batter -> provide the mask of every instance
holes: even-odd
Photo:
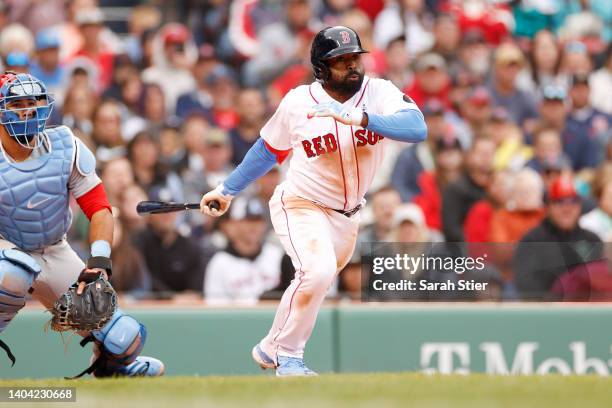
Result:
[[[281,162],[292,152],[286,180],[276,188],[270,203],[272,224],[296,270],[295,277],[281,299],[270,331],[252,350],[253,359],[263,368],[276,368],[276,376],[315,375],[303,362],[304,347],[312,332],[320,306],[337,273],[347,264],[355,248],[361,207],[376,171],[384,160],[384,149],[390,139],[406,142],[420,142],[426,139],[427,130],[422,113],[413,101],[390,82],[365,76],[361,56],[363,51],[358,34],[348,27],[337,26],[324,29],[315,36],[311,50],[311,58],[316,82],[293,89],[285,96],[277,110],[261,130],[261,136],[232,174],[218,187],[204,195],[201,201],[201,211],[212,216],[219,216],[226,212],[233,197],[272,168],[276,162]],[[207,206],[213,199],[221,203],[218,211]]]

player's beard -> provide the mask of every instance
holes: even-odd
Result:
[[[336,80],[331,78],[327,81],[325,85],[334,91],[338,93],[349,97],[353,95],[359,91],[363,82],[364,78],[364,73],[356,70],[354,71],[350,71],[346,74],[342,80]],[[349,76],[357,74],[359,78],[356,80],[350,80]]]

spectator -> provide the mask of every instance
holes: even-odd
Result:
[[[110,100],[100,102],[93,114],[93,120],[92,139],[96,146],[96,157],[102,162],[111,160],[115,158],[124,156],[126,152],[125,142],[122,135],[121,128],[121,113],[119,104],[116,101]]]
[[[485,196],[485,192],[489,185],[493,174],[493,159],[495,151],[495,144],[492,140],[485,138],[475,140],[471,148],[466,154],[466,169],[460,179],[446,186],[442,193],[442,223],[444,235],[448,242],[464,242],[463,224],[472,205]]]
[[[564,151],[571,161],[574,170],[579,171],[586,168],[595,168],[600,159],[598,148],[597,141],[588,134],[579,133],[575,122],[570,128],[568,120],[569,107],[567,106],[566,93],[563,88],[555,86],[548,86],[543,89],[543,99],[540,105],[540,109],[541,119],[539,127],[551,127],[560,133]]]
[[[141,254],[136,248],[132,242],[129,228],[123,221],[121,216],[114,216],[115,226],[113,237],[111,261],[113,266],[112,285],[115,290],[136,298],[144,297],[151,289],[151,278],[146,263]]]
[[[533,142],[534,146],[534,157],[527,162],[526,166],[540,173],[552,171],[559,171],[566,169],[571,168],[571,161],[563,151],[561,139],[559,132],[553,128],[547,128],[545,127],[540,129],[535,133]]]
[[[528,169],[523,169],[514,176],[510,181],[509,193],[505,204],[494,211],[491,221],[491,229],[489,237],[489,242],[512,243],[517,242],[530,230],[538,225],[544,217],[543,198],[544,187],[543,182],[539,175],[534,170]]]
[[[33,33],[37,33],[49,27],[59,24],[65,20],[65,6],[66,0],[47,0],[43,1],[31,0],[22,0],[14,1],[8,0],[10,13],[10,17],[11,21],[21,23]]]
[[[204,148],[202,151],[202,157],[204,164],[204,173],[207,186],[205,191],[221,183],[229,174],[233,169],[230,160],[232,156],[232,151],[231,142],[228,135],[223,129],[213,128],[206,133],[204,140]]]
[[[439,237],[434,237],[426,226],[425,219],[422,211],[419,206],[413,203],[404,203],[397,207],[393,215],[392,222],[392,229],[387,240],[391,242],[406,243],[419,243],[439,241]]]
[[[166,96],[163,87],[155,83],[149,83],[144,85],[143,91],[141,96],[140,105],[140,113],[147,123],[147,129],[157,134],[164,124],[167,116],[166,111]]]
[[[132,164],[134,174],[134,178],[137,184],[150,194],[160,188],[167,189],[176,201],[183,201],[184,196],[182,182],[178,176],[174,173],[165,165],[159,161],[160,151],[159,143],[148,132],[140,132],[130,141],[127,147],[127,156]]]
[[[156,29],[160,25],[162,17],[160,10],[154,6],[148,5],[140,5],[132,8],[128,20],[128,34],[124,40],[124,49],[134,63],[137,64],[143,59],[142,41],[143,35],[147,30]]]
[[[146,218],[138,214],[136,210],[138,203],[149,199],[146,193],[141,187],[134,183],[129,185],[122,191],[119,210],[120,212],[123,225],[131,236],[135,233],[144,229],[146,225]]]
[[[458,139],[452,136],[439,139],[434,152],[434,157],[435,169],[432,171],[423,171],[418,177],[417,182],[420,192],[413,198],[413,202],[419,206],[424,214],[427,226],[431,230],[441,233],[442,229],[442,204],[441,193],[447,185],[457,180],[462,175],[463,157],[463,153]]]
[[[284,5],[286,20],[265,26],[257,35],[257,41],[259,45],[258,53],[249,61],[245,64],[242,75],[246,85],[253,87],[268,83],[296,61],[302,61],[309,51],[310,43],[317,25],[311,20],[312,14],[312,9],[308,0],[287,0]]]
[[[570,85],[569,94],[571,102],[571,109],[568,115],[566,125],[567,133],[589,140],[587,146],[596,145],[596,157],[592,159],[587,159],[587,163],[592,164],[587,167],[594,167],[600,163],[604,156],[603,149],[612,135],[612,116],[593,108],[589,100],[590,94],[589,77],[585,74],[575,74],[570,79]],[[565,142],[572,142],[566,138]]]
[[[597,201],[597,207],[581,217],[579,223],[581,227],[597,234],[602,241],[608,243],[612,243],[612,163],[603,164],[597,171],[593,183],[593,194]]]
[[[254,88],[243,88],[238,94],[236,104],[236,109],[239,119],[238,125],[229,132],[232,148],[232,157],[231,162],[236,167],[243,159],[247,152],[259,137],[259,131],[262,128],[266,118],[266,102],[262,93],[258,90]]]
[[[96,95],[91,88],[83,86],[73,86],[67,89],[63,105],[61,110],[57,105],[52,112],[52,123],[57,124],[62,124],[70,127],[77,136],[91,149],[95,149],[91,136],[93,126],[92,121],[93,113],[96,107],[97,101]],[[57,118],[53,117],[57,114]]]
[[[197,57],[197,52],[189,31],[184,25],[177,23],[169,23],[163,27],[153,41],[153,65],[142,72],[143,82],[157,84],[161,89],[165,99],[165,109],[166,113],[174,112],[177,104],[177,100],[179,96],[188,92],[195,88],[196,84],[190,70]]]
[[[404,149],[398,156],[393,170],[391,176],[391,183],[395,189],[399,192],[403,201],[408,201],[412,200],[414,196],[420,192],[420,188],[418,184],[418,177],[424,171],[430,171],[434,170],[433,152],[438,141],[442,139],[451,133],[450,126],[444,116],[444,107],[440,102],[433,100],[423,106],[423,114],[427,125],[428,135],[426,142],[412,145]]]
[[[384,77],[389,80],[400,89],[403,89],[409,85],[412,81],[412,76],[408,69],[410,58],[407,52],[405,45],[406,38],[403,35],[389,41],[385,51],[386,69],[384,73]]]
[[[358,242],[361,243],[384,241],[391,231],[393,219],[393,214],[402,201],[398,193],[392,186],[386,186],[375,191],[371,197],[372,206],[373,223],[361,229],[358,236]]]
[[[81,47],[76,52],[73,57],[83,57],[92,61],[96,67],[98,76],[95,80],[96,85],[96,89],[100,94],[110,85],[113,71],[114,57],[112,50],[105,48],[101,39],[101,35],[103,28],[104,16],[101,10],[97,8],[80,10],[76,17],[76,22],[79,28],[79,32],[83,40]]]
[[[612,89],[612,41],[608,46],[605,55],[604,65],[599,69],[593,72],[590,76],[591,93],[590,98],[594,107],[609,115],[612,115],[612,98],[610,98],[610,89]]]
[[[210,88],[213,101],[213,120],[216,125],[224,130],[228,130],[238,125],[239,118],[235,108],[235,103],[239,88],[235,75],[231,69],[224,65],[220,65],[215,67],[207,77],[207,83]]]
[[[560,72],[568,84],[570,77],[575,74],[582,74],[591,72],[593,65],[592,61],[588,53],[588,49],[584,43],[577,41],[568,41],[565,45],[560,67]]]
[[[354,0],[324,0],[320,8],[318,15],[319,15],[319,19],[324,25],[329,26],[341,25],[342,24],[341,20],[344,14],[351,12],[354,6]]]
[[[205,299],[208,304],[255,304],[261,295],[265,292],[274,288],[280,283],[281,271],[281,264],[284,253],[279,247],[265,242],[266,227],[264,215],[264,204],[257,200],[251,199],[238,199],[233,204],[230,210],[229,218],[224,221],[223,229],[228,237],[228,247],[215,254],[207,265],[203,289]]]
[[[458,67],[454,68],[457,72],[451,72],[456,77],[461,71],[467,75],[472,78],[475,84],[483,84],[490,68],[491,49],[485,41],[484,37],[480,29],[470,29],[463,33],[460,45],[457,51],[459,62]]]
[[[29,68],[30,60],[28,55],[22,52],[15,51],[8,54],[5,59],[6,70],[12,71],[16,73],[29,73]]]
[[[104,186],[109,201],[113,206],[118,207],[121,205],[123,195],[126,189],[134,183],[134,176],[131,163],[126,157],[118,157],[108,161],[103,164],[100,176]]]
[[[204,281],[204,261],[198,244],[192,239],[184,236],[179,233],[177,226],[178,213],[174,212],[154,215],[146,218],[147,225],[145,230],[137,233],[134,238],[135,244],[145,261],[151,276],[151,290],[159,296],[164,297],[177,292],[191,291],[200,292]],[[166,201],[180,201],[180,197],[174,197],[168,188],[157,188],[152,190],[149,196],[151,200]]]
[[[523,299],[545,299],[551,297],[550,291],[556,279],[572,267],[598,259],[601,253],[600,240],[596,234],[582,228],[578,224],[581,211],[581,201],[575,189],[571,178],[563,176],[552,183],[547,193],[546,218],[535,228],[530,231],[521,239],[514,256],[515,283]]]
[[[30,73],[46,84],[49,91],[54,94],[56,102],[61,105],[64,98],[64,90],[67,80],[65,66],[60,62],[59,55],[59,49],[60,45],[59,36],[55,29],[44,29],[37,33],[35,42],[36,46],[36,60],[30,65]]]
[[[408,51],[411,56],[417,55],[431,48],[434,43],[434,37],[431,32],[432,21],[430,16],[424,6],[424,1],[420,0],[401,0],[397,2],[388,2],[384,10],[380,12],[376,18],[374,26],[374,39],[378,48],[385,49],[389,41],[401,35],[405,35],[407,41],[406,45]]]
[[[0,33],[0,55],[4,64],[7,55],[13,52],[19,52],[24,53],[27,55],[31,55],[35,48],[35,42],[32,33],[25,27],[19,24],[14,23],[0,28],[3,30]]]
[[[537,32],[533,40],[531,51],[529,57],[531,65],[531,72],[534,83],[541,89],[546,86],[558,84],[561,80],[559,74],[559,69],[561,58],[561,53],[554,33],[547,29],[544,29]]]
[[[430,100],[434,99],[442,102],[445,108],[449,108],[449,92],[451,84],[444,59],[439,54],[429,53],[417,58],[414,65],[415,75],[413,82],[410,86],[404,89],[404,93],[408,95],[414,100],[417,105],[422,106]]]
[[[213,104],[213,100],[210,91],[210,87],[207,79],[210,74],[219,63],[214,54],[215,50],[208,45],[204,45],[199,48],[198,58],[192,69],[193,76],[196,83],[196,87],[188,92],[179,96],[176,106],[176,116],[183,119],[192,114],[196,113],[205,116],[210,120],[212,119],[211,111]]]
[[[161,129],[159,135],[160,161],[167,165],[172,171],[178,175],[182,174],[188,167],[188,159],[186,155],[185,146],[178,127],[171,124],[165,124]]]
[[[467,96],[467,99],[461,106],[460,112],[468,126],[471,134],[471,139],[484,136],[485,128],[488,123],[492,113],[492,101],[489,91],[483,86],[474,88]]]
[[[496,169],[508,169],[512,171],[520,171],[533,156],[533,149],[529,146],[525,144],[523,134],[521,130],[517,125],[510,121],[507,111],[502,107],[498,107],[492,113],[490,121],[486,124],[485,131],[496,143],[498,147],[495,154],[494,165]]]
[[[430,51],[431,51],[440,55],[444,58],[448,67],[451,67],[451,73],[458,62],[457,48],[458,50],[461,40],[461,33],[458,22],[452,14],[442,13],[436,17],[433,27],[434,43]]]
[[[512,120],[520,126],[529,126],[525,121],[535,118],[537,114],[536,106],[534,98],[531,94],[519,89],[516,84],[519,72],[524,67],[525,59],[522,52],[517,46],[511,43],[504,43],[497,48],[494,55],[494,59],[493,76],[489,86],[495,106],[501,106],[505,108],[511,116]]]
[[[463,225],[465,241],[470,243],[481,242],[492,242],[492,221],[496,212],[507,207],[510,195],[514,177],[509,171],[501,170],[494,173],[491,183],[487,186],[486,193],[486,197],[474,203],[468,211]]]

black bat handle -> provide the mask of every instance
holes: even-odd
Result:
[[[219,210],[220,208],[220,203],[216,200],[214,200],[210,202],[209,201],[208,206],[209,208]],[[200,204],[198,203],[187,203],[189,204],[185,204],[185,209],[200,209]]]

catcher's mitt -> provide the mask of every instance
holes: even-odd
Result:
[[[51,322],[51,328],[56,331],[64,331],[68,330],[83,331],[90,331],[100,329],[111,320],[117,305],[117,295],[110,283],[102,276],[100,276],[91,282],[86,284],[81,294],[77,294],[78,282],[74,284],[63,294],[57,299],[51,312],[53,316]]]

